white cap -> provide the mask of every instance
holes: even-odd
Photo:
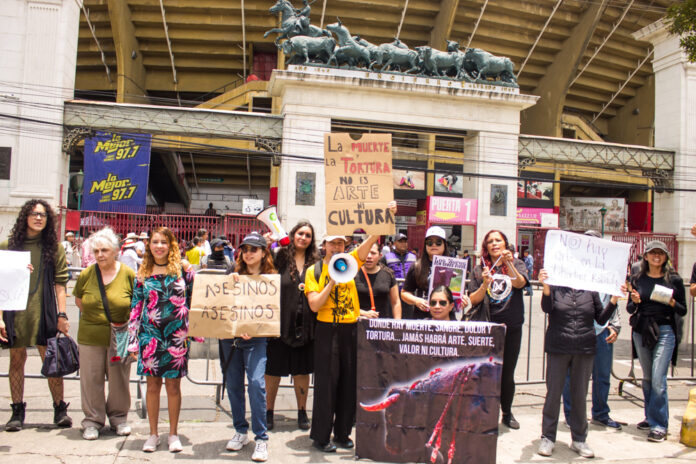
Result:
[[[345,242],[346,241],[346,237],[342,235],[325,235],[323,238],[323,240],[327,242],[331,242],[337,239],[340,239],[344,241]]]
[[[443,238],[441,239],[446,240],[446,235],[445,230],[438,226],[431,226],[426,232],[425,237],[434,237],[432,236]]]
[[[132,232],[127,234],[126,239],[135,239],[137,242],[138,238],[138,235],[135,233]]]

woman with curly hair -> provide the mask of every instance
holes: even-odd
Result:
[[[136,276],[129,327],[129,352],[138,358],[138,375],[144,375],[147,379],[146,401],[150,430],[150,435],[143,445],[143,452],[154,452],[159,444],[158,425],[161,386],[163,377],[168,398],[169,430],[168,444],[170,453],[182,451],[182,445],[178,435],[178,422],[181,405],[181,378],[187,375],[189,349],[187,297],[191,291],[194,274],[192,267],[188,262],[181,260],[178,242],[172,232],[167,227],[158,227],[153,230],[140,268]]]
[[[23,400],[24,386],[24,368],[27,357],[26,347],[36,346],[42,359],[44,358],[48,339],[56,336],[57,332],[68,333],[69,324],[66,312],[66,285],[68,281],[68,273],[64,248],[58,243],[55,215],[50,205],[46,201],[33,199],[26,202],[22,207],[8,240],[0,243],[0,249],[30,252],[31,270],[28,300],[26,310],[20,311],[4,312],[0,321],[0,340],[6,346],[10,347],[9,381],[12,400],[12,415],[4,430],[9,431],[20,431],[24,424],[26,404]],[[63,400],[63,378],[47,378],[54,405],[54,423],[61,427],[70,427],[73,421],[67,414],[67,405]]]
[[[309,307],[304,292],[304,282],[306,269],[318,260],[318,253],[314,238],[314,228],[309,222],[301,221],[289,232],[290,244],[286,247],[280,247],[275,255],[275,266],[281,276],[281,329],[280,338],[268,339],[266,372],[267,402],[267,428],[273,430],[273,411],[281,377],[292,375],[298,410],[298,427],[303,430],[308,430],[310,426],[306,411],[306,405],[309,388],[309,376],[313,371],[313,342],[316,317]]]

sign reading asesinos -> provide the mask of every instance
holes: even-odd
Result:
[[[394,217],[387,207],[388,203],[393,200],[392,169],[391,134],[362,134],[360,138],[355,139],[348,133],[325,134],[325,170],[326,194],[327,233],[331,235],[350,235],[357,229],[364,229],[367,234],[390,235],[395,233]]]

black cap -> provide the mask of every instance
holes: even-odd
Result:
[[[407,236],[405,234],[401,233],[397,233],[394,237],[394,241],[405,240],[407,240]]]
[[[224,246],[225,244],[225,242],[223,240],[219,239],[214,239],[211,244],[211,248],[213,249],[217,247]]]
[[[243,238],[243,242],[242,240],[241,246],[248,245],[259,248],[266,248],[267,244],[265,239],[262,235],[257,232],[252,232]]]

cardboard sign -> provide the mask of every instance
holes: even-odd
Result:
[[[500,390],[505,333],[504,325],[474,322],[395,320],[387,319],[370,319],[358,322],[356,441],[356,457],[382,462],[434,462],[494,464],[496,460]]]
[[[189,316],[189,336],[221,338],[233,338],[245,333],[253,337],[278,337],[280,333],[280,275],[274,274],[251,276],[240,276],[237,283],[231,275],[207,274],[199,274],[195,277]]]
[[[17,311],[26,309],[28,297],[30,280],[30,273],[27,267],[30,262],[30,252],[24,252],[0,250],[0,260],[3,264],[0,268],[0,310],[7,311]]]
[[[559,230],[549,230],[545,240],[544,267],[548,273],[547,284],[622,296],[620,288],[625,282],[631,245],[627,244]]]
[[[364,229],[367,234],[382,235],[393,235],[395,231],[394,217],[387,207],[387,203],[393,200],[391,134],[364,134],[357,140],[346,133],[325,134],[325,168],[327,231],[328,235],[352,235],[356,229]]]

